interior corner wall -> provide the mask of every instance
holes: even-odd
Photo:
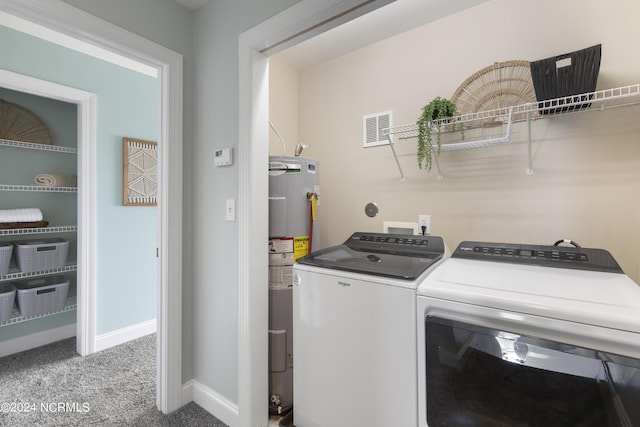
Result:
[[[238,401],[238,223],[225,221],[225,199],[238,199],[239,190],[238,164],[221,168],[213,165],[214,151],[228,146],[238,151],[239,125],[239,35],[296,3],[296,0],[281,0],[265,1],[251,0],[233,1],[211,0],[194,15],[194,57],[198,58],[195,69],[194,86],[198,88],[194,95],[195,128],[193,162],[190,166],[193,170],[194,178],[192,192],[200,196],[194,199],[193,212],[194,235],[192,240],[194,277],[193,300],[193,371],[195,380],[233,402]]]
[[[269,119],[274,129],[270,129],[269,140],[269,155],[294,155],[296,144],[305,142],[299,140],[298,134],[299,112],[299,72],[282,61],[275,58],[269,58]],[[313,147],[306,147],[305,156],[313,151]]]
[[[435,172],[417,169],[415,139],[394,139],[407,181],[402,182],[389,146],[362,148],[362,118],[366,115],[392,110],[395,125],[416,123],[421,107],[437,96],[450,98],[459,85],[475,72],[498,61],[542,59],[602,43],[602,60],[597,90],[639,83],[640,56],[635,54],[639,38],[640,5],[634,0],[618,0],[605,4],[596,0],[536,1],[494,0],[318,65],[300,71],[300,111],[299,138],[313,147],[313,154],[322,164],[322,219],[319,232],[324,245],[341,244],[353,231],[382,231],[383,220],[416,222],[419,214],[431,214],[432,234],[443,236],[451,250],[464,240],[549,244],[566,237],[586,246],[610,249],[627,274],[640,283],[640,250],[635,243],[640,239],[640,158],[638,106],[554,117],[535,121],[532,126],[533,175],[527,175],[526,124],[515,124],[511,145],[443,153],[439,157],[445,180],[438,181]],[[363,211],[367,202],[377,202],[380,212],[376,218],[368,218]]]
[[[96,336],[146,322],[156,317],[157,270],[156,250],[157,242],[157,209],[153,207],[122,207],[123,179],[122,175],[123,147],[122,138],[126,136],[156,141],[159,127],[158,107],[159,103],[159,89],[157,79],[79,53],[20,32],[0,26],[0,68],[96,94],[97,98],[97,196],[97,215]]]

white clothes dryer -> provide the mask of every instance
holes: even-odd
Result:
[[[640,287],[624,274],[611,254],[604,250],[570,247],[464,242],[420,286],[417,293],[418,369],[419,426],[487,426],[506,425],[529,426],[640,426]]]

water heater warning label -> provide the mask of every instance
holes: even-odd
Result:
[[[294,259],[296,260],[308,254],[309,240],[309,236],[300,236],[294,238]]]
[[[269,254],[293,252],[294,238],[281,238],[279,239],[271,239],[269,242]]]
[[[307,255],[308,251],[308,244],[309,240],[308,236],[299,236],[301,237],[288,238],[270,239],[269,244],[269,285],[271,289],[292,287],[293,265],[298,258]]]

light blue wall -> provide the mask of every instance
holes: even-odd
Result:
[[[157,207],[122,207],[122,138],[126,136],[155,141],[158,134],[159,88],[157,79],[70,50],[4,27],[0,27],[0,67],[15,72],[91,92],[97,95],[97,244],[97,304],[96,333],[99,335],[156,318],[157,261],[155,254],[157,243]]]

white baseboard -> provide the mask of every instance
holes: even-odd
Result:
[[[0,357],[1,357],[35,348],[58,341],[76,336],[76,323],[71,324],[48,330],[16,338],[2,342],[2,346],[0,348]]]
[[[234,427],[238,426],[239,411],[237,405],[216,392],[194,380],[191,380],[183,385],[182,396],[182,401],[183,405],[192,401],[199,405],[221,421],[230,427]]]
[[[95,351],[98,352],[136,339],[151,334],[156,333],[157,329],[157,325],[156,318],[148,321],[103,334],[96,337],[95,344]]]

